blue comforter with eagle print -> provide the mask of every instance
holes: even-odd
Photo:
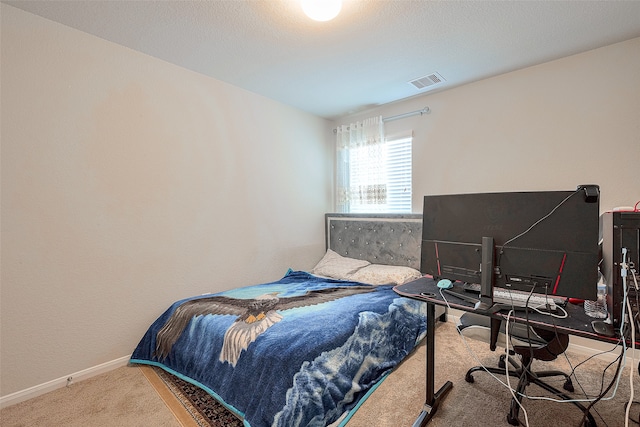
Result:
[[[357,408],[394,367],[408,355],[424,335],[426,324],[426,308],[424,303],[398,296],[389,285],[379,286],[322,278],[300,271],[289,271],[281,280],[177,301],[152,324],[132,354],[131,362],[158,366],[175,375],[202,388],[243,419],[246,427],[275,427],[344,425]]]

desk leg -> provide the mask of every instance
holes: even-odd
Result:
[[[451,381],[447,381],[438,391],[434,393],[435,367],[435,325],[436,321],[435,312],[435,304],[427,303],[426,353],[426,395],[424,407],[421,413],[414,423],[412,427],[422,427],[426,426],[436,412],[440,403],[451,389],[453,385]]]

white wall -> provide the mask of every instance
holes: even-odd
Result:
[[[173,301],[188,296],[281,278],[289,267],[309,270],[324,252],[324,213],[332,209],[330,173],[334,164],[329,122],[262,97],[2,4],[2,77],[2,149],[1,396],[5,396],[130,354],[148,325]]]
[[[380,115],[387,117],[429,107],[432,113],[385,123],[387,132],[391,135],[411,128],[414,134],[413,181],[413,212],[422,212],[422,197],[427,194],[462,193],[500,191],[572,190],[579,184],[597,183],[601,186],[601,210],[632,205],[640,199],[640,37],[631,40],[437,93],[417,97],[337,120],[333,126],[365,117]]]

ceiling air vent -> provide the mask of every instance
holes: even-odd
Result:
[[[443,77],[437,73],[432,73],[428,75],[408,82],[418,89],[422,89],[439,84],[445,81]]]

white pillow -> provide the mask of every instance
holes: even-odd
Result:
[[[400,285],[420,278],[422,275],[419,271],[410,267],[402,266],[397,266],[377,264],[371,264],[360,269],[349,276],[348,280],[360,282],[375,285],[389,284]]]
[[[360,260],[341,256],[333,250],[328,249],[325,255],[311,271],[312,274],[323,276],[336,279],[345,280],[352,274],[359,270],[359,269],[371,264],[368,261]]]

